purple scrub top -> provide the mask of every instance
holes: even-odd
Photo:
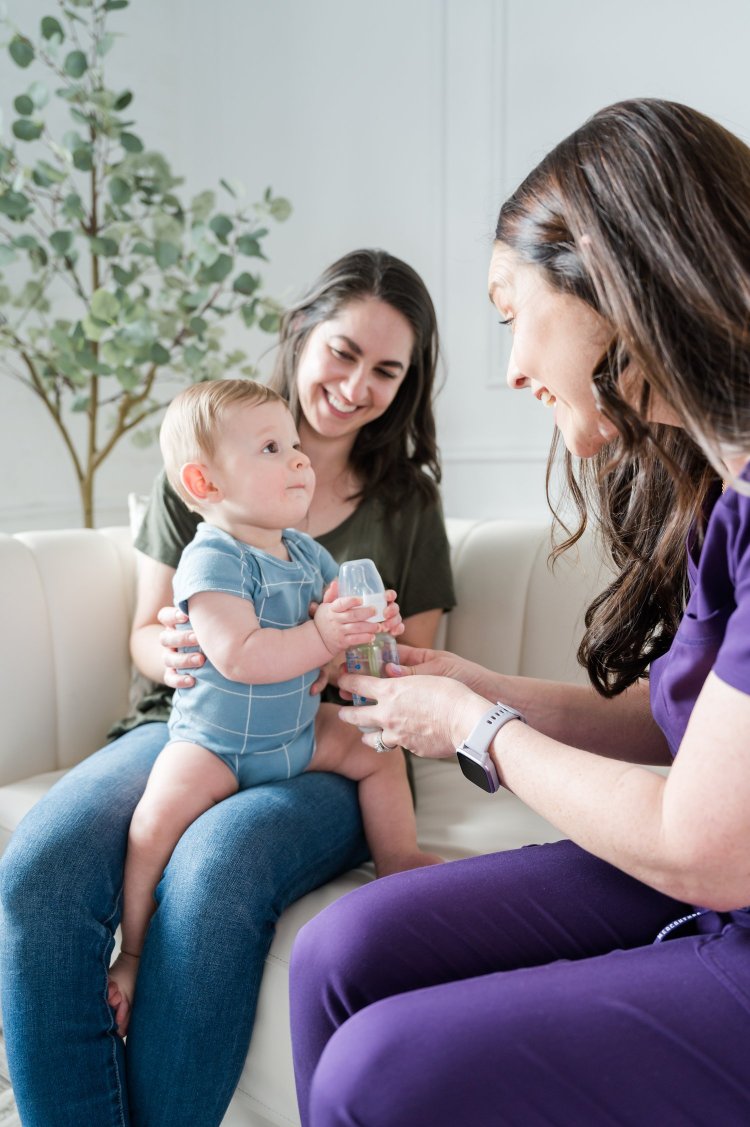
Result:
[[[726,492],[718,497],[711,512],[704,541],[699,553],[693,544],[688,546],[688,569],[691,594],[683,617],[669,651],[652,663],[650,674],[650,697],[652,714],[665,735],[672,755],[677,753],[694,705],[708,673],[712,671],[724,682],[750,695],[750,499],[727,486]],[[749,462],[739,476],[750,483]]]

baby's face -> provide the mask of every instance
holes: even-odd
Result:
[[[242,529],[245,539],[254,542],[247,529],[273,530],[297,526],[304,518],[312,501],[315,479],[309,458],[301,451],[299,438],[292,415],[283,403],[273,402],[260,405],[237,406],[223,422],[212,462],[213,476],[223,495],[221,503],[224,528],[237,534]]]

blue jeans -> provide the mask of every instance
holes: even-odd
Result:
[[[367,857],[355,785],[339,776],[313,773],[239,792],[202,815],[179,841],[156,892],[158,904],[143,952],[134,1009],[126,1044],[117,1036],[106,998],[108,968],[118,922],[129,821],[155,759],[167,739],[166,725],[155,723],[136,728],[71,770],[22,820],[0,864],[0,903],[3,915],[0,945],[0,989],[9,1065],[24,1127],[208,1127],[220,1123],[238,1081],[250,1041],[262,971],[278,917],[288,904]]]

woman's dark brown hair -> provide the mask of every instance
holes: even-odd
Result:
[[[712,119],[682,105],[651,99],[625,101],[603,109],[548,154],[500,210],[495,237],[512,248],[524,262],[540,266],[551,286],[585,301],[612,326],[611,344],[591,375],[601,412],[617,427],[618,438],[594,458],[577,464],[565,453],[566,482],[578,515],[578,524],[556,548],[557,555],[581,537],[591,511],[597,518],[616,568],[617,576],[589,608],[579,658],[602,695],[616,695],[646,673],[649,663],[669,647],[684,608],[687,587],[685,542],[692,529],[699,536],[725,459],[750,449],[750,148]],[[653,391],[674,411],[685,429],[645,423]],[[643,378],[638,404],[626,401],[620,376],[626,370]]]
[[[410,366],[395,398],[383,415],[362,427],[358,433],[349,460],[361,486],[358,498],[378,496],[388,505],[395,505],[415,489],[432,500],[436,498],[441,471],[433,409],[434,388],[439,351],[437,323],[432,300],[421,277],[404,262],[382,250],[363,249],[347,254],[327,268],[302,297],[284,313],[281,324],[279,354],[269,385],[287,399],[298,423],[300,411],[296,378],[298,361],[310,333],[318,325],[335,317],[347,303],[373,297],[387,304],[403,315],[412,327],[415,340]]]

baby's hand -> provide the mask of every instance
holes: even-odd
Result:
[[[397,595],[395,591],[390,589],[386,591],[387,604],[384,621],[378,625],[379,632],[386,632],[395,637],[403,633],[405,629],[401,616],[400,609],[396,601]]]
[[[330,602],[324,602],[319,605],[314,614],[314,622],[329,653],[335,655],[351,647],[371,643],[381,624],[366,621],[376,612],[373,607],[363,606],[363,600],[358,597],[339,597]]]

